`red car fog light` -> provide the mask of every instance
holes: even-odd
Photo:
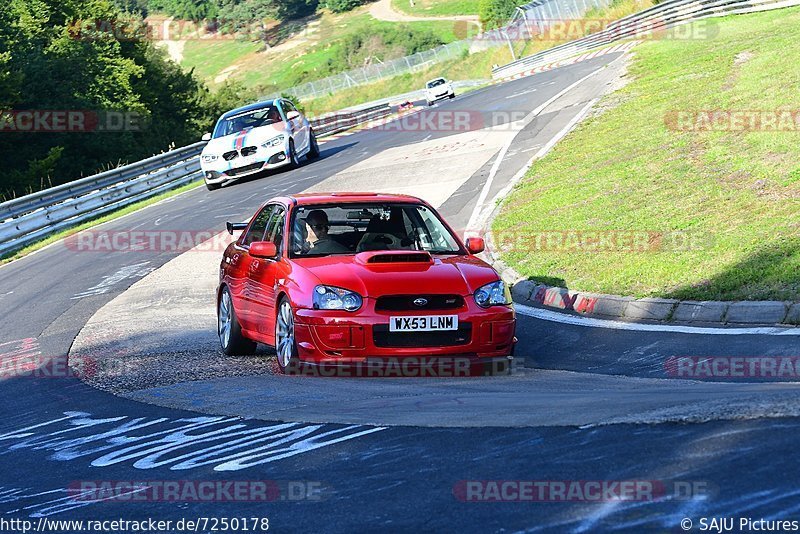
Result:
[[[512,340],[514,333],[514,321],[512,320],[505,321],[485,322],[481,324],[480,334],[481,336],[481,342],[487,344],[507,344]]]
[[[513,336],[514,332],[514,321],[499,321],[493,323],[493,342],[504,343],[509,342]]]
[[[364,348],[364,328],[360,326],[345,326],[334,325],[330,326],[316,326],[314,328],[319,339],[322,344],[329,348],[335,349],[356,348]]]

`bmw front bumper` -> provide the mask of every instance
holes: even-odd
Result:
[[[203,171],[205,182],[211,184],[221,184],[266,170],[277,169],[289,165],[291,161],[286,150],[278,150],[265,159],[260,154],[258,159],[253,163],[242,166],[232,166],[228,169],[220,165],[213,166],[209,165]]]

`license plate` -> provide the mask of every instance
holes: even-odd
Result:
[[[458,330],[458,315],[438,315],[434,316],[412,316],[390,317],[389,332],[413,332]]]

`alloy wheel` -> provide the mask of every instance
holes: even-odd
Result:
[[[231,302],[230,294],[226,291],[223,291],[219,304],[218,317],[218,334],[223,348],[227,348],[230,344],[232,323]]]
[[[276,327],[276,350],[279,361],[282,367],[286,368],[289,364],[292,358],[294,351],[295,338],[293,313],[289,302],[284,300],[280,305],[277,316]]]

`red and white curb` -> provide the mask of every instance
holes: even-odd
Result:
[[[498,83],[518,79],[565,66],[570,65],[601,56],[617,52],[627,52],[642,41],[637,40],[617,44],[607,48],[561,60],[536,67],[498,80]]]
[[[583,292],[560,287],[556,287],[527,280],[515,270],[504,263],[493,246],[491,231],[485,235],[488,261],[512,287],[513,302],[527,306],[574,312],[581,315],[604,319],[622,319],[632,321],[649,321],[730,325],[761,324],[795,326],[800,325],[800,302],[778,301],[683,301],[659,298],[639,298]],[[791,330],[800,335],[800,328]]]

